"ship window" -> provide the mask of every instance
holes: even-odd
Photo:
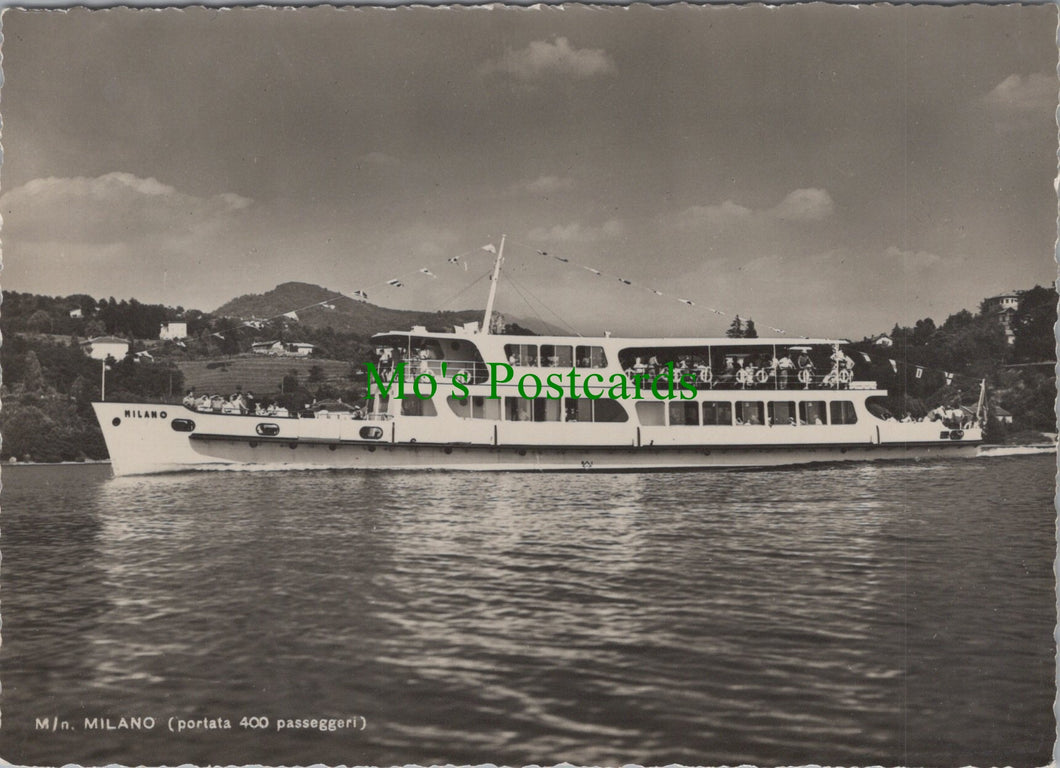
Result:
[[[796,414],[795,403],[792,401],[783,401],[781,402],[768,402],[768,409],[769,423],[773,425],[796,425]]]
[[[543,398],[529,399],[518,397],[505,397],[506,420],[510,421],[535,422],[560,422],[561,412],[560,401]]]
[[[593,421],[598,422],[621,423],[627,422],[629,417],[627,412],[623,406],[616,400],[608,398],[602,398],[593,402],[594,406]]]
[[[853,424],[857,422],[857,415],[853,403],[849,401],[835,401],[830,403],[831,424]]]
[[[280,429],[279,425],[271,423],[260,423],[256,425],[256,433],[263,436],[275,436],[279,434]]]
[[[472,418],[500,420],[501,416],[501,403],[499,399],[491,399],[484,396],[472,396]]]
[[[669,418],[671,426],[680,425],[699,426],[699,410],[698,403],[694,402],[669,402]]]
[[[572,347],[564,345],[541,345],[541,365],[544,367],[554,367],[571,368],[573,364]]]
[[[471,406],[469,398],[463,398],[449,397],[448,401],[450,408],[457,417],[462,418],[471,418]]]
[[[515,366],[537,366],[537,345],[509,344],[504,347],[508,364]]]
[[[737,424],[748,425],[764,425],[763,412],[763,402],[740,401],[736,403],[736,416]]]
[[[191,420],[176,418],[171,423],[171,427],[174,431],[183,432],[192,432],[195,428],[195,422]]]
[[[583,368],[603,368],[607,366],[607,360],[603,347],[595,346],[578,346],[576,349],[576,366]]]
[[[586,398],[565,398],[566,421],[571,422],[623,423],[628,421],[628,414],[621,404],[614,399],[604,398],[593,400]]]
[[[799,403],[799,416],[801,424],[816,425],[822,425],[827,423],[826,410],[826,403],[823,401],[806,401]]]
[[[360,429],[359,434],[362,439],[380,439],[383,434],[382,428],[375,426],[365,426]]]
[[[421,416],[432,417],[437,415],[437,411],[433,400],[424,400],[414,397],[401,398],[401,414],[404,416]]]
[[[732,404],[724,401],[705,401],[702,405],[703,425],[719,425],[732,426]]]
[[[646,426],[663,426],[665,423],[665,404],[660,402],[638,402],[636,405],[636,412],[641,425]]]

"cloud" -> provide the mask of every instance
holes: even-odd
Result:
[[[0,206],[5,222],[4,239],[25,242],[70,242],[93,243],[124,242],[153,236],[176,237],[208,228],[252,206],[252,200],[231,192],[205,197],[184,193],[153,178],[141,178],[128,173],[114,172],[97,177],[49,178],[35,179],[0,196]]]
[[[997,108],[1021,111],[1041,110],[1051,105],[1055,107],[1058,95],[1058,81],[1055,74],[1034,73],[1024,77],[1014,73],[1002,81],[984,96],[984,102]]]
[[[801,188],[790,192],[775,207],[756,210],[728,200],[716,205],[694,205],[673,214],[663,216],[664,223],[682,230],[717,229],[738,225],[759,225],[770,222],[790,222],[807,223],[823,221],[833,216],[835,212],[834,202],[826,190],[815,188]]]
[[[573,188],[574,186],[574,179],[567,177],[562,177],[551,175],[543,175],[533,180],[516,184],[515,188],[522,191],[526,191],[536,195],[541,195],[545,196]]]
[[[751,209],[737,204],[732,201],[726,201],[718,205],[696,205],[685,209],[670,217],[671,223],[677,228],[686,230],[699,228],[703,226],[719,227],[736,222],[748,220],[755,213]]]
[[[625,225],[617,219],[610,219],[598,227],[588,226],[576,222],[565,225],[555,225],[550,228],[539,227],[531,230],[528,234],[529,239],[550,242],[593,242],[621,237],[626,231]]]
[[[602,49],[581,49],[573,48],[566,37],[559,37],[551,41],[534,41],[522,50],[508,50],[501,58],[486,63],[481,70],[486,74],[499,72],[527,81],[549,76],[565,76],[585,78],[616,73],[617,69],[611,57]]]
[[[930,252],[902,250],[895,246],[890,246],[883,252],[884,261],[900,265],[904,271],[910,272],[933,268],[941,264],[943,260],[941,256]]]
[[[796,189],[789,194],[774,208],[768,213],[775,219],[806,222],[820,221],[828,218],[834,214],[834,203],[826,190],[815,188]]]

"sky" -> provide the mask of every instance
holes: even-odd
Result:
[[[3,18],[2,285],[8,290],[123,298],[210,310],[234,297],[298,279],[348,293],[364,289],[373,303],[403,309],[484,307],[492,256],[480,247],[507,237],[497,310],[592,334],[704,336],[723,333],[735,313],[794,335],[862,337],[928,316],[937,320],[1000,292],[1051,283],[1056,277],[1057,11],[1053,6],[834,6],[819,4],[775,7],[326,8],[209,10],[5,11]]]

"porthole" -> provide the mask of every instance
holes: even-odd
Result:
[[[292,442],[288,444],[289,449],[294,450],[298,447],[298,443]]]
[[[112,421],[112,425],[116,427],[120,425],[121,423],[121,418],[119,417],[114,417]]]
[[[174,431],[181,432],[192,432],[195,428],[195,422],[189,419],[178,418],[171,421],[171,427]]]
[[[369,439],[373,440],[380,439],[383,434],[382,428],[377,426],[365,426],[360,429],[359,434],[362,439]]]
[[[445,447],[443,450],[445,454],[452,454],[452,448],[450,447]]]
[[[279,434],[280,430],[279,425],[272,423],[260,423],[256,425],[256,433],[263,436],[275,436]]]
[[[254,448],[255,448],[259,445],[258,441],[249,441],[249,447]]]
[[[328,447],[330,451],[334,451],[337,450],[337,446],[333,444],[331,445],[328,446]]]
[[[519,449],[517,452],[519,456],[525,456],[526,454],[526,450],[524,449]]]

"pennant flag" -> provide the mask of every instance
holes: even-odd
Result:
[[[357,290],[353,292],[354,298],[361,300],[368,300],[368,294],[361,290]]]
[[[392,279],[387,281],[387,284],[393,287],[403,287],[403,283],[398,279]]]
[[[659,296],[663,296],[662,292],[659,291],[655,289],[651,289],[654,294]]]
[[[584,267],[582,268],[600,277],[601,273],[601,272],[595,269],[588,267]]]
[[[427,268],[420,268],[419,272],[431,278],[436,278],[436,276]]]
[[[867,353],[861,352],[861,356],[862,356],[866,363],[870,363],[872,361]]]
[[[924,368],[920,366],[916,366],[915,378],[919,379],[922,378]]]
[[[223,340],[227,337],[218,332],[216,332],[211,335]]]
[[[325,309],[329,310],[333,310],[336,308],[335,305],[328,303],[322,303],[321,307],[322,306]]]
[[[553,256],[553,258],[561,262],[565,263],[569,263],[569,259],[563,257],[557,256]],[[547,255],[547,253],[545,252],[538,252],[543,255]]]
[[[283,317],[285,317],[291,319],[295,321],[298,321],[298,315],[293,310],[292,312],[284,313]]]
[[[891,359],[890,358],[889,362],[891,366],[894,373],[897,373],[897,364],[895,360]]]
[[[492,253],[496,254],[497,250],[493,244],[486,244],[488,245],[482,246],[481,250]]]
[[[951,385],[955,374],[949,372],[945,372],[945,382],[947,386]]]
[[[548,256],[549,255],[547,251],[539,250],[535,251],[540,255],[544,256]],[[562,261],[566,261],[566,259],[561,259]]]
[[[461,258],[458,256],[454,257],[452,257],[448,259],[447,260],[448,263],[453,264],[457,264]]]
[[[686,304],[690,306],[694,306],[694,302],[690,300],[681,298],[677,299],[681,302]]]
[[[465,272],[468,271],[468,264],[465,260],[462,264],[463,265],[463,269]]]
[[[631,281],[622,278],[618,278],[619,282],[620,282],[627,285],[632,285]]]

